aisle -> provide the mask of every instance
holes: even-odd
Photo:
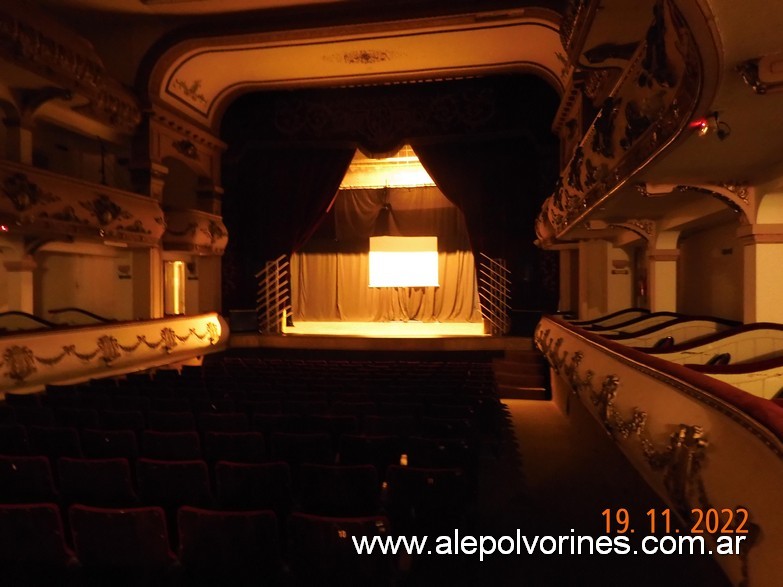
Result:
[[[611,441],[582,409],[573,409],[567,418],[552,401],[503,400],[507,407],[509,429],[496,455],[485,455],[482,461],[479,501],[479,533],[496,537],[504,535],[515,536],[517,529],[531,540],[536,536],[606,536],[603,510],[627,508],[633,520],[643,527],[651,507],[661,512],[666,507],[616,449]],[[619,586],[704,585],[719,587],[730,584],[710,556],[616,555],[541,554],[531,556],[524,552],[520,555],[493,555],[476,568],[476,585],[547,587],[587,585]]]

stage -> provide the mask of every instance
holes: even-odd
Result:
[[[410,321],[403,322],[299,322],[293,327],[287,326],[283,334],[261,334],[249,332],[231,332],[229,347],[235,349],[267,348],[272,349],[304,349],[370,351],[490,351],[530,350],[533,346],[529,337],[493,336],[484,334],[484,323],[423,323]]]

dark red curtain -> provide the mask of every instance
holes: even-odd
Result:
[[[431,142],[413,142],[412,146],[424,167],[443,193],[464,213],[474,254],[484,253],[492,257],[508,258],[524,239],[533,241],[528,211],[538,205],[536,192],[538,176],[535,167],[537,158],[524,137],[504,137],[479,140],[459,140]]]
[[[224,167],[224,184],[231,197],[225,199],[223,213],[227,224],[233,227],[227,252],[225,272],[231,281],[224,290],[225,306],[231,308],[255,307],[256,286],[253,276],[265,262],[295,251],[305,244],[318,227],[334,197],[353,157],[355,148],[342,146],[278,144],[247,145],[241,154],[227,161]]]

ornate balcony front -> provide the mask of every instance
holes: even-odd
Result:
[[[196,210],[171,210],[165,212],[166,229],[163,235],[163,245],[166,250],[183,251],[206,255],[222,255],[228,242],[228,232],[220,216]]]
[[[154,199],[102,185],[71,178],[10,161],[0,161],[0,222],[7,234],[59,240],[84,239],[111,244],[115,242],[127,246],[156,246],[164,230],[164,218],[159,203]]]

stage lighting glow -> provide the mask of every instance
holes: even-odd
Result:
[[[439,287],[438,276],[438,260],[437,237],[402,237],[383,236],[370,238],[369,267],[369,287]]]

